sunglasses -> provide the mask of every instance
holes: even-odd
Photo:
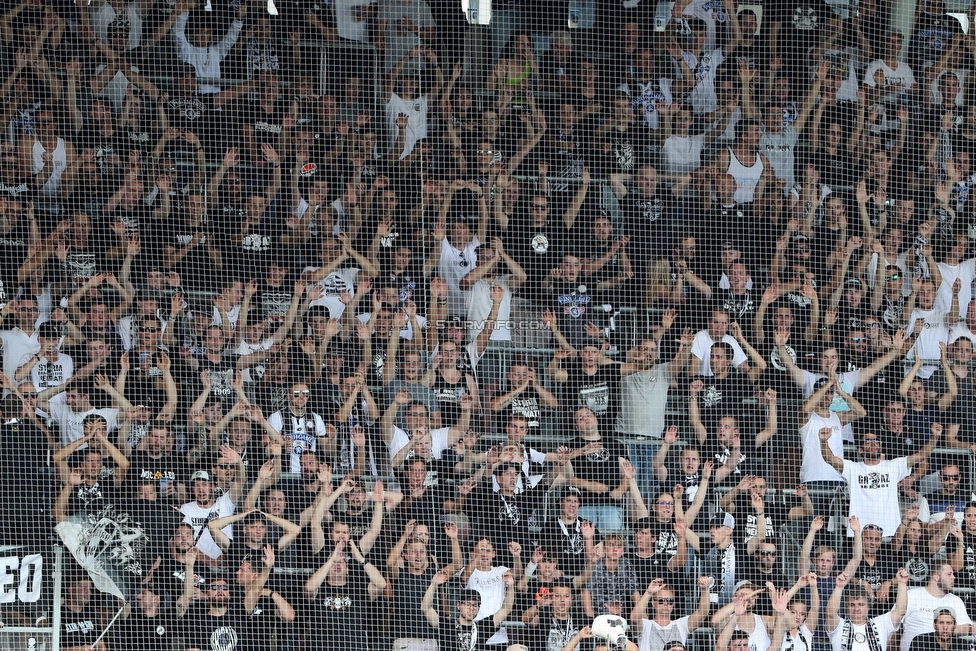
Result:
[[[769,557],[773,557],[777,556],[778,553],[775,551],[765,550],[761,550],[757,552],[761,556]]]
[[[960,479],[960,475],[956,474],[957,475],[942,475],[941,474],[940,479],[944,481],[959,481]]]
[[[156,332],[160,330],[160,328],[159,327],[149,326],[140,326],[139,329],[140,332]]]
[[[672,598],[657,598],[657,603],[663,605],[674,605],[676,599]]]
[[[294,390],[296,391],[292,391],[292,395],[295,397],[303,396],[307,397],[310,396],[311,392],[310,390]]]
[[[223,584],[219,584],[221,585],[216,585],[210,586],[210,590],[213,591],[229,591],[229,585]]]
[[[867,339],[863,337],[853,337],[855,338],[851,338],[852,343],[862,343],[867,341]]]
[[[480,149],[476,151],[480,155],[492,155],[494,154],[494,150],[488,149]]]
[[[871,323],[869,324],[865,324],[864,328],[871,329],[878,329],[881,327],[879,323]]]
[[[889,281],[896,280],[900,279],[900,274],[894,274],[890,276],[886,276],[886,281]]]
[[[674,507],[675,503],[671,501],[660,501],[659,500],[658,505],[664,507]]]

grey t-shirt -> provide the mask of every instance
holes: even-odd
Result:
[[[669,363],[657,364],[650,369],[622,377],[620,381],[619,411],[615,427],[617,433],[661,438],[665,427],[665,412],[670,382]]]

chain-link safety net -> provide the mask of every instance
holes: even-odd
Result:
[[[0,649],[15,651],[587,651],[968,651],[976,584],[976,168],[976,10],[969,0],[0,0],[0,380]]]

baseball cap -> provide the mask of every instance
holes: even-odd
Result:
[[[848,277],[845,281],[844,285],[846,289],[847,288],[863,289],[863,285],[860,279],[853,277]]]
[[[198,470],[192,474],[191,478],[191,482],[193,481],[200,480],[209,482],[212,481],[209,472],[205,470]]]
[[[957,620],[955,612],[952,608],[946,607],[940,607],[933,612],[933,621],[937,620],[941,615],[949,615],[955,621]]]
[[[565,498],[569,496],[574,495],[582,499],[582,494],[579,488],[573,486],[565,487],[560,498],[561,499]]]
[[[717,514],[710,519],[709,528],[713,528],[725,526],[734,529],[735,525],[735,518],[729,513],[723,512]]]

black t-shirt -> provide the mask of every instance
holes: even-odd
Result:
[[[561,264],[565,250],[570,241],[570,230],[566,228],[561,215],[554,214],[554,204],[550,203],[548,223],[541,227],[534,227],[531,220],[525,216],[516,217],[504,235],[505,249],[527,274],[527,281],[523,286],[520,293],[524,295],[527,300],[538,301],[542,300],[543,294],[541,285],[551,269]]]
[[[604,437],[600,441],[602,449],[594,453],[576,457],[573,461],[575,476],[583,480],[597,482],[604,484],[612,491],[620,484],[619,457],[628,458],[626,449],[616,438]],[[608,492],[600,494],[581,489],[583,494],[581,502],[584,506],[619,505],[613,499]],[[594,441],[589,441],[577,436],[566,445],[573,451],[584,447]]]
[[[174,597],[181,595],[186,577],[186,565],[167,555],[161,562],[159,567],[153,572],[152,585],[155,591],[163,591]],[[208,580],[208,576],[200,571],[200,568],[195,567],[193,580],[196,587],[204,590]]]
[[[713,484],[714,488],[723,487],[730,487],[736,484],[747,474],[755,474],[757,463],[754,440],[753,436],[740,430],[740,446],[739,450],[740,460],[733,470],[723,482]],[[722,467],[727,462],[731,463],[735,460],[730,460],[733,450],[720,443],[714,433],[710,433],[708,438],[703,446],[702,460],[712,460],[716,469]]]
[[[807,51],[818,44],[826,33],[826,21],[833,14],[828,5],[821,0],[792,0],[794,1],[777,3],[772,18],[773,23],[779,23],[781,27],[778,38],[778,47],[780,56],[789,57],[792,62],[806,61]],[[805,76],[806,67],[804,67],[801,76]],[[788,70],[793,67],[788,64]]]
[[[758,568],[758,563],[754,556],[737,556],[737,561],[742,566],[736,568],[736,580],[748,580],[759,586],[763,586],[768,582],[773,583],[777,589],[785,590],[791,587],[792,583],[779,568],[774,567],[772,573],[768,574],[760,572]],[[754,611],[757,615],[773,615],[772,604],[765,594],[757,600]],[[746,550],[740,546],[739,550]]]
[[[239,276],[246,279],[259,278],[266,272],[272,256],[279,247],[281,234],[283,230],[282,223],[272,215],[270,211],[266,211],[258,223],[251,223],[245,233],[243,229],[244,218],[228,226],[240,232],[241,237],[240,242],[232,252],[230,268],[234,269]]]
[[[142,481],[149,481],[160,482],[160,488],[164,481],[175,483],[187,483],[187,469],[185,461],[176,455],[165,455],[157,459],[153,459],[146,450],[136,450],[129,456],[130,466],[126,476],[127,489],[134,490],[136,485]]]
[[[114,477],[103,477],[91,485],[85,484],[74,486],[69,500],[67,512],[69,515],[82,510],[93,512],[98,510],[105,506],[117,503],[120,493],[114,483]]]
[[[883,545],[877,554],[873,565],[869,564],[866,560],[862,559],[854,578],[862,579],[871,586],[872,590],[876,591],[881,587],[884,582],[892,580],[898,568],[895,562],[896,558],[887,546]]]
[[[320,651],[349,651],[350,649],[367,648],[366,625],[366,616],[369,610],[369,599],[367,588],[369,580],[362,566],[354,561],[348,561],[348,575],[344,586],[330,586],[326,580],[320,587],[314,601],[310,604],[309,613],[310,622],[314,630],[328,633],[309,636],[309,649]]]
[[[551,519],[543,526],[540,536],[542,543],[549,554],[556,554],[558,558],[558,567],[565,575],[573,577],[578,576],[583,572],[587,562],[584,540],[581,529],[581,521],[578,517],[575,524],[566,524],[556,517]],[[595,531],[594,544],[599,541],[599,532]]]
[[[643,589],[656,579],[663,579],[672,589],[682,589],[682,577],[681,570],[674,572],[668,567],[674,556],[666,551],[658,551],[647,557],[642,557],[631,551],[628,556],[637,577],[637,584]]]
[[[128,144],[127,140],[128,134],[114,129],[111,134],[106,134],[94,128],[87,128],[80,135],[80,142],[74,143],[79,150],[92,150],[94,160],[100,171],[104,174],[119,175],[128,165]]]
[[[919,551],[913,552],[908,548],[907,544],[903,546],[901,553],[897,555],[896,566],[905,569],[909,575],[908,588],[921,587],[927,584],[932,564],[932,555],[928,553],[927,545],[924,541],[918,545]],[[976,558],[970,557],[970,566],[976,571]],[[959,587],[964,587],[960,572],[956,579]],[[970,587],[976,583],[966,583],[965,587]]]
[[[462,374],[456,383],[452,384],[446,381],[439,371],[430,387],[436,398],[440,409],[441,427],[450,427],[456,425],[461,413],[461,399],[463,395],[468,394],[468,379],[467,374]]]
[[[125,621],[118,622],[117,627],[113,627],[112,633],[115,641],[110,648],[136,648],[147,651],[172,651],[177,638],[182,638],[182,627],[168,614],[161,613],[154,617],[147,617],[140,612],[135,612]]]
[[[275,103],[270,113],[258,102],[250,103],[244,106],[241,118],[244,126],[253,128],[255,141],[258,146],[265,143],[276,145],[282,130],[283,119],[288,114],[288,107],[280,101]]]
[[[963,563],[962,568],[956,575],[957,587],[968,588],[976,588],[976,535],[970,534],[964,528],[963,533]],[[949,558],[956,552],[958,541],[955,536],[950,535],[946,539],[946,551]]]
[[[215,236],[203,225],[193,227],[183,220],[179,221],[164,232],[158,233],[163,243],[178,251],[192,242],[195,233],[199,232],[204,233],[204,237],[197,245],[193,246],[182,260],[173,267],[179,273],[185,286],[203,290],[215,287],[220,274],[218,269],[211,259],[208,245]]]
[[[548,300],[549,305],[557,317],[559,329],[571,346],[580,347],[586,338],[585,327],[588,322],[592,322],[598,326],[603,326],[602,313],[599,308],[606,296],[596,292],[597,279],[580,277],[573,281],[563,280],[554,281]]]
[[[669,226],[673,201],[668,196],[658,193],[651,197],[642,197],[633,190],[620,202],[624,217],[624,233],[631,238],[627,248],[636,282],[642,286],[647,274],[647,266],[651,259],[663,255],[670,244],[671,235]]]
[[[71,284],[69,291],[74,292],[87,282],[95,273],[106,272],[111,270],[106,259],[103,239],[92,235],[84,247],[70,246],[65,261],[59,265]]]
[[[227,613],[221,616],[211,616],[206,605],[192,607],[184,618],[186,625],[184,632],[187,648],[210,649],[219,649],[227,651],[236,651],[244,647],[248,642],[244,636],[244,630],[230,608]]]
[[[564,363],[568,375],[564,394],[567,396],[567,407],[571,413],[582,407],[587,407],[592,410],[604,427],[612,427],[617,415],[619,404],[620,364],[599,365],[595,374],[589,375],[584,372],[582,360],[578,358],[573,358]]]
[[[469,625],[464,625],[455,619],[449,619],[442,614],[440,618],[438,633],[439,651],[487,651],[486,642],[494,633],[493,625],[491,619],[486,618],[478,622],[473,622]]]
[[[610,151],[604,156],[604,174],[633,174],[641,163],[647,162],[646,137],[647,130],[643,122],[630,122],[626,129],[622,131],[615,127],[611,128],[604,138],[604,143],[609,143]]]
[[[741,493],[736,497],[735,506],[735,526],[733,534],[736,546],[744,549],[746,545],[756,534],[758,530],[758,521],[756,513],[752,506],[749,494]],[[791,507],[784,503],[767,499],[764,508],[766,531],[766,541],[776,541],[788,519],[789,511]]]
[[[519,542],[527,550],[530,537],[529,527],[538,526],[542,515],[541,510],[545,497],[545,489],[541,486],[525,490],[512,496],[506,496],[499,492],[492,490],[492,477],[487,477],[471,495],[470,505],[465,511],[476,520],[478,534],[490,537],[497,551],[506,555],[509,541]],[[526,481],[523,475],[521,479],[523,486]]]
[[[933,632],[919,635],[914,638],[910,644],[909,651],[967,651],[972,648],[970,643],[958,637],[953,637],[948,648],[945,648],[939,643],[937,633]]]
[[[165,107],[170,127],[190,131],[202,139],[211,130],[206,127],[213,116],[214,110],[213,94],[194,93],[188,96],[172,95],[168,100]]]
[[[277,606],[271,596],[263,596],[258,599],[254,609],[249,612],[246,611],[242,600],[232,604],[230,612],[234,620],[234,628],[241,633],[241,641],[234,651],[263,651],[268,648],[271,641],[275,639],[279,626],[284,626],[284,622],[277,616]],[[265,587],[273,591],[278,591],[270,582]]]
[[[702,380],[705,386],[698,395],[698,404],[702,423],[711,433],[722,416],[728,414],[738,416],[742,416],[747,408],[741,404],[744,399],[752,397],[753,387],[747,376],[732,368],[727,378],[721,379],[713,376],[696,378]]]
[[[254,301],[260,308],[262,316],[271,320],[272,327],[276,328],[284,322],[285,316],[290,306],[293,295],[293,289],[285,281],[279,286],[273,286],[261,279],[258,283],[258,291]]]
[[[68,648],[81,646],[90,647],[102,632],[102,628],[99,623],[99,615],[98,610],[93,603],[89,602],[80,612],[73,611],[63,604],[61,610],[61,634],[60,643],[63,648]]]
[[[421,608],[421,603],[435,570],[432,565],[425,572],[419,575],[412,574],[405,569],[400,570],[397,580],[392,581],[393,598],[392,603],[396,605],[396,615],[391,621],[391,635],[392,639],[401,638],[408,638],[429,639],[437,637],[436,630],[431,627]]]
[[[580,629],[592,623],[592,620],[587,618],[581,608],[577,607],[572,610],[565,619],[556,618],[550,605],[539,609],[538,615],[539,619],[539,625],[528,628],[525,642],[530,651],[560,651],[578,633]]]
[[[9,232],[0,235],[0,246],[4,252],[4,256],[0,256],[0,304],[4,304],[13,298],[17,293],[17,288],[21,283],[18,277],[18,270],[26,259],[28,246],[30,240],[29,225],[26,218],[18,218],[17,222]],[[0,191],[0,197],[4,196]]]

